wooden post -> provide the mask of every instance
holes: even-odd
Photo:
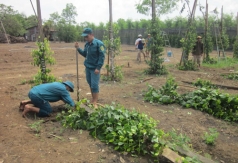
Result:
[[[9,43],[10,43],[8,38],[3,24],[1,20],[1,25],[3,29],[6,39],[9,45]]]
[[[238,39],[238,11],[237,13],[237,41]]]
[[[208,5],[207,0],[206,1],[206,5],[205,18],[205,35],[204,36],[205,40],[204,44],[207,45],[207,38],[208,24]],[[208,54],[209,56],[208,52],[206,52],[204,51],[203,59],[205,57],[207,60],[208,58]]]
[[[186,40],[188,36],[187,35],[190,31],[190,29],[189,29],[192,24],[193,21],[195,17],[195,13],[197,4],[197,0],[194,0],[194,3],[192,11],[190,16],[188,20],[188,29],[186,33],[185,40]],[[185,57],[185,60],[188,60],[189,55],[184,57],[184,53],[185,53],[183,49],[180,61],[180,64],[179,65],[181,66],[184,60]],[[194,40],[189,40],[192,41]]]
[[[156,16],[155,5],[155,0],[152,0],[152,5],[151,3],[152,7],[152,23],[155,23]],[[155,54],[154,49],[155,48],[151,49],[151,63],[154,63],[154,56]],[[153,40],[153,37],[156,37],[152,35],[154,34],[152,33],[151,32],[152,36],[151,36]]]
[[[155,0],[152,0],[152,18],[154,21],[156,17],[155,4]]]
[[[114,65],[115,67],[114,62],[114,56],[112,47],[111,47],[113,43],[113,25],[112,10],[112,0],[109,0],[109,41],[110,41],[109,45],[109,49],[110,63],[111,61],[110,66],[110,71],[113,79],[114,77],[114,72],[115,68]]]
[[[37,40],[43,43],[44,41],[43,33],[42,28],[42,23],[41,12],[40,1],[38,0],[36,0],[37,7],[38,21],[38,33],[40,37],[37,37]],[[46,74],[46,70],[45,57],[44,51],[41,53],[43,53],[41,57],[40,56],[41,64],[41,72],[44,74]],[[42,79],[43,83],[45,83],[48,81],[45,81],[45,79],[42,75]]]
[[[37,9],[38,23],[38,36],[41,36],[39,37],[41,38],[38,37],[39,41],[42,41],[43,43],[44,40],[42,28],[42,22],[41,13],[40,0],[36,0],[37,5]]]

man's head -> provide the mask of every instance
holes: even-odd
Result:
[[[151,36],[151,34],[148,34],[148,38],[152,37]]]
[[[74,84],[72,82],[68,81],[62,83],[66,86],[66,89],[71,92],[74,92]]]
[[[94,38],[94,36],[92,32],[93,32],[91,28],[85,28],[81,36],[83,36],[86,41],[88,42],[92,42],[92,41]]]
[[[140,34],[139,33],[138,38],[142,38],[142,35]]]
[[[200,42],[201,42],[202,38],[201,36],[197,36],[197,41]]]

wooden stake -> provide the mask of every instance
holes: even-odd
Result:
[[[2,21],[1,22],[1,23],[5,36],[8,43],[9,45],[10,43],[8,38],[4,27]]]

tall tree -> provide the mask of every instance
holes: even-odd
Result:
[[[179,0],[155,0],[155,4],[154,2],[155,8],[155,14],[159,17],[160,15],[169,13],[174,9],[177,7],[177,2],[179,2]],[[152,8],[151,4],[153,2],[150,0],[141,0],[135,5],[138,12],[142,14],[149,15],[152,11],[151,12]]]
[[[75,18],[78,14],[77,13],[76,8],[72,3],[68,3],[67,5],[66,3],[66,8],[64,9],[63,10],[61,15],[65,21],[66,23],[70,24],[74,24],[76,23]]]

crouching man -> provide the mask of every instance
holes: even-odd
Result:
[[[56,102],[60,100],[61,100],[73,107],[76,105],[70,96],[69,92],[73,92],[74,90],[74,86],[72,82],[68,81],[62,83],[61,82],[57,82],[41,84],[37,86],[35,86],[29,91],[28,96],[31,100],[26,100],[21,102],[19,108],[22,112],[23,110],[22,116],[25,117],[27,112],[34,112],[38,113],[38,116],[43,117],[49,116],[52,111],[51,104],[50,106],[49,102]]]

